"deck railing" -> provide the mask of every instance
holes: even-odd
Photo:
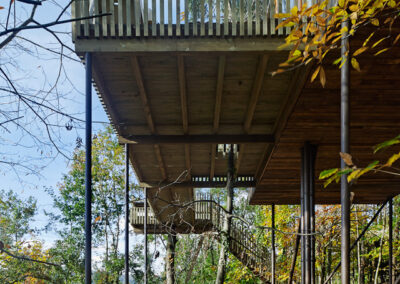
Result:
[[[144,207],[139,207],[133,206],[131,209],[130,216],[131,224],[134,225],[142,225],[144,224],[145,216],[145,211]],[[159,224],[158,220],[155,217],[153,212],[150,207],[147,207],[147,224],[151,225],[155,225]]]
[[[301,0],[74,0],[72,7],[72,18],[81,18],[93,15],[110,14],[92,19],[78,21],[73,24],[73,38],[110,38],[157,37],[237,37],[284,35],[290,29],[281,28],[276,31],[274,27],[281,21],[275,18],[275,14],[290,11],[291,7],[305,2]],[[307,0],[313,2],[318,0]]]

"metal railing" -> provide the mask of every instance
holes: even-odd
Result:
[[[92,15],[109,14],[105,16],[73,22],[73,38],[110,38],[155,37],[221,37],[225,36],[236,37],[283,35],[288,32],[289,28],[282,28],[275,30],[276,25],[282,20],[275,19],[275,14],[290,11],[291,7],[305,3],[301,1],[287,0],[75,0],[72,5],[72,18],[79,18],[88,17]],[[318,0],[308,0],[314,2]]]

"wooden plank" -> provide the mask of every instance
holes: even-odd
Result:
[[[237,34],[237,13],[236,4],[236,0],[234,1],[232,1],[232,12],[231,10],[232,16],[232,36],[236,36]]]
[[[205,0],[200,0],[200,10],[201,14],[200,25],[200,34],[201,36],[205,36]]]
[[[252,28],[253,24],[253,20],[252,11],[253,11],[252,6],[252,2],[251,0],[247,0],[247,35],[253,35]]]
[[[217,133],[219,127],[220,117],[222,98],[223,91],[224,77],[226,61],[226,56],[224,55],[219,57],[218,62],[218,66],[216,92],[216,97],[214,113],[213,129],[213,133]]]
[[[118,34],[121,38],[124,34],[123,31],[124,27],[123,6],[123,2],[122,0],[118,0]]]
[[[216,35],[219,36],[221,35],[221,25],[220,20],[221,22],[220,15],[221,11],[220,10],[220,1],[222,0],[216,0]]]
[[[191,161],[190,156],[191,158],[190,151],[190,146],[189,144],[185,144],[185,164],[188,175],[187,173],[187,179],[191,180],[191,170],[192,166],[191,165]]]
[[[164,14],[165,16],[164,0],[160,0],[160,36],[164,36],[165,32],[165,19]]]
[[[89,0],[83,0],[83,13],[84,17],[88,17],[89,15]],[[89,20],[87,19],[88,20],[84,20],[84,36],[87,37],[89,36]]]
[[[100,18],[98,17],[97,16],[94,20],[94,25],[95,23],[94,29],[95,37],[97,37],[97,39],[100,35]],[[99,0],[94,0],[94,14],[97,15],[99,14]]]
[[[116,33],[115,28],[115,16],[114,0],[109,0],[110,10],[111,15],[110,16],[110,35],[113,37],[115,37]],[[136,0],[138,1],[140,0]]]
[[[145,37],[146,37],[150,34],[148,33],[149,21],[148,16],[149,12],[148,1],[150,0],[144,0],[143,15],[143,32]]]
[[[229,33],[229,13],[228,0],[224,0],[224,15],[223,13],[224,21],[224,28],[223,26],[224,31],[224,35],[228,35]]]
[[[133,9],[132,4],[132,0],[126,0],[126,34],[129,38],[130,37],[132,36],[132,15],[133,15],[132,11]]]
[[[187,102],[186,83],[185,66],[184,57],[182,56],[178,56],[177,60],[178,70],[178,75],[179,85],[181,104],[182,120],[183,130],[184,134],[188,134],[188,107]]]
[[[238,0],[240,1],[239,4],[240,21],[240,35],[243,36],[245,35],[244,28],[244,0]]]
[[[172,36],[173,35],[172,22],[173,21],[172,18],[172,0],[168,0],[168,36]]]
[[[255,0],[255,7],[256,11],[255,9],[256,15],[255,13],[256,21],[256,26],[255,33],[256,35],[260,35],[261,34],[260,21],[260,0]]]
[[[180,36],[181,34],[181,26],[180,21],[181,15],[180,0],[176,0],[176,36]]]
[[[185,0],[184,5],[184,32],[185,36],[189,36],[189,7],[188,9],[189,5],[189,4],[188,0]]]
[[[141,33],[140,23],[141,17],[141,11],[140,0],[134,0],[135,8],[135,35],[138,37],[140,37]]]
[[[213,0],[209,0],[208,3],[208,19],[209,17],[208,22],[208,36],[214,35],[213,34]]]
[[[152,0],[152,31],[152,35],[153,37],[157,36],[157,5],[156,0]]]
[[[248,133],[250,129],[254,114],[254,113],[258,100],[264,80],[267,67],[267,65],[269,57],[268,55],[264,55],[260,58],[259,62],[255,76],[255,77],[252,88],[251,96],[248,104],[244,122],[244,127],[245,133]]]
[[[213,135],[128,135],[124,137],[119,138],[121,143],[150,145],[153,144],[236,144],[245,143],[254,144],[273,143],[274,141],[273,135],[266,134],[264,135],[251,134],[245,135],[247,134],[231,135],[215,134]],[[152,120],[153,119],[149,119],[149,127],[154,127],[154,125],[151,126]],[[145,102],[142,103],[145,105]]]
[[[172,186],[175,188],[222,188],[226,187],[226,181],[202,181],[198,180],[200,181],[189,181],[177,183],[176,183]],[[153,187],[158,187],[156,188],[167,186],[176,181],[172,180],[165,180],[160,183],[161,182],[141,182],[140,185],[142,187],[152,188]],[[235,181],[233,184],[234,187],[244,187],[251,188],[256,186],[256,182],[254,181]]]
[[[167,177],[166,168],[164,162],[162,158],[161,149],[159,145],[154,145],[154,147],[156,155],[159,165],[160,172],[162,177],[162,181],[166,180],[168,176]]]
[[[215,164],[216,154],[216,150],[217,144],[212,144],[211,149],[210,172],[210,179],[212,180],[214,178],[215,170]]]

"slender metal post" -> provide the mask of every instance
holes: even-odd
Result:
[[[148,282],[148,246],[147,241],[148,243],[147,236],[147,220],[148,214],[147,209],[148,211],[147,201],[147,188],[144,188],[145,193],[144,208],[145,213],[144,220],[144,283],[147,284]]]
[[[314,236],[315,230],[315,179],[314,181],[315,175],[315,164],[316,152],[317,148],[313,145],[310,145],[309,154],[309,181],[310,203],[310,231],[313,235],[309,236],[311,249],[310,253],[311,277],[311,283],[314,284],[316,283],[315,274],[315,234]]]
[[[393,200],[394,199],[390,198],[389,203],[389,247],[389,284],[392,284],[393,282]]]
[[[294,252],[293,259],[291,266],[290,274],[288,284],[292,284],[293,280],[294,272],[296,265],[297,256],[300,243],[301,224],[301,219],[299,219],[298,234],[296,235],[296,239]]]
[[[341,69],[341,153],[349,153],[349,94],[350,90],[349,53],[349,45],[348,32],[343,32],[341,43],[342,44],[341,51],[342,62],[344,62]],[[342,175],[341,178],[341,240],[341,284],[350,284],[350,199],[349,186],[347,182],[347,175]],[[349,26],[349,20],[347,19],[342,22],[342,30],[348,30]],[[346,166],[345,162],[341,158],[341,169]]]
[[[310,201],[310,144],[306,141],[303,148],[303,159],[304,157],[303,166],[304,166],[303,173],[303,177],[302,181],[304,190],[303,189],[304,197],[304,231],[307,235],[304,238],[305,242],[304,244],[305,248],[305,252],[304,256],[305,258],[304,262],[305,270],[304,280],[306,284],[311,284],[311,249],[310,236],[307,234],[310,234],[311,230],[310,217],[311,219],[310,208],[311,210]]]
[[[129,145],[125,143],[125,284],[129,284]]]
[[[301,233],[304,234],[305,232],[305,211],[304,202],[305,197],[304,174],[305,165],[304,163],[305,159],[304,156],[304,152],[302,149],[301,154],[301,196],[300,194],[301,202],[301,220],[300,218]],[[301,238],[301,284],[305,284],[305,254],[306,250],[305,243],[305,235],[301,235],[300,240]]]
[[[275,284],[275,261],[276,263],[275,256],[275,206],[273,203],[271,206],[271,225],[272,229],[271,234],[271,252],[272,250],[271,257],[271,284]]]
[[[91,219],[92,212],[91,208],[92,202],[92,174],[91,170],[92,164],[92,117],[92,53],[86,53],[85,56],[86,73],[85,88],[85,105],[86,109],[85,130],[85,148],[86,153],[85,174],[85,284],[91,284],[92,281],[91,276],[92,268],[91,270],[92,248],[92,233],[91,228],[92,224]]]

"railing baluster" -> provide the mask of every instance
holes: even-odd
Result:
[[[77,18],[78,9],[77,7],[79,2],[76,0],[71,3],[71,18],[73,19]],[[79,21],[74,21],[71,23],[72,27],[72,39],[74,42],[77,36],[78,22]]]
[[[118,21],[118,34],[121,38],[123,35],[123,7],[122,0],[118,0],[118,13],[117,17]]]
[[[247,33],[249,35],[253,35],[252,28],[253,24],[252,13],[252,0],[247,0],[247,26],[248,24]]]
[[[221,25],[220,20],[221,22],[220,15],[220,1],[222,0],[216,0],[216,35],[219,36],[221,35]]]
[[[188,0],[185,0],[184,7],[184,32],[185,36],[189,36],[189,15]]]
[[[233,0],[232,3],[231,16],[232,14],[232,36],[236,36],[237,34],[237,13],[236,4],[236,0]]]
[[[141,11],[140,0],[134,0],[135,6],[135,33],[137,37],[140,37],[141,35],[141,29],[140,25],[141,15]]]
[[[148,35],[148,29],[149,25],[148,16],[149,12],[148,3],[149,0],[144,0],[143,16],[143,22],[144,32],[144,36],[147,37]]]
[[[100,18],[96,17],[94,20],[94,34],[97,39],[100,35]],[[99,13],[99,1],[101,0],[94,0],[94,15],[98,15]]]
[[[260,35],[261,34],[260,27],[260,0],[255,0],[255,9],[256,15],[255,13],[256,21],[256,29],[255,33],[256,35]]]
[[[165,16],[164,0],[160,0],[160,36],[164,36],[165,34],[165,19],[164,14]]]
[[[205,0],[200,0],[200,5],[201,5],[200,9],[201,15],[201,20],[200,35],[203,36],[205,35]]]
[[[193,35],[196,36],[198,35],[198,29],[197,25],[198,17],[198,9],[197,5],[192,5],[193,24]]]
[[[83,17],[88,17],[89,15],[89,0],[83,0]],[[88,20],[83,20],[84,26],[84,35],[85,37],[89,36],[89,20],[87,19]]]
[[[270,5],[269,10],[270,8],[270,35],[274,35],[276,33],[275,28],[275,13],[274,0],[269,0]]]
[[[213,1],[211,0],[209,0],[208,3],[208,19],[209,17],[208,22],[208,36],[214,35],[213,34],[213,4],[212,6]]]
[[[111,15],[110,16],[110,34],[113,38],[116,34],[115,33],[115,13],[114,4],[114,0],[109,0],[110,10]]]
[[[282,0],[278,0],[278,9],[277,13],[282,13],[283,7],[283,2]],[[283,29],[281,26],[278,30],[278,34],[281,35],[283,35]],[[279,24],[283,21],[282,20],[280,17],[278,20],[278,24]]]
[[[180,8],[180,0],[176,0],[176,36],[180,36],[181,34],[181,30],[180,19],[181,15]]]
[[[240,35],[243,36],[245,35],[244,28],[244,0],[238,0],[240,1],[239,4],[240,21]]]
[[[223,26],[224,31],[224,35],[228,35],[229,33],[229,21],[228,23],[229,17],[229,13],[228,0],[224,0],[224,9],[223,13],[224,21],[224,28]]]
[[[151,33],[153,37],[157,36],[157,5],[156,0],[152,0],[152,31]]]
[[[284,12],[289,13],[291,12],[290,4],[290,0],[286,0],[286,11]],[[291,29],[289,28],[291,27],[286,27],[286,35],[290,34]],[[316,0],[312,0],[314,1]]]
[[[172,24],[172,0],[168,0],[168,36],[172,36],[173,35]]]
[[[128,37],[132,36],[132,6],[131,1],[133,0],[126,0],[126,34]]]

